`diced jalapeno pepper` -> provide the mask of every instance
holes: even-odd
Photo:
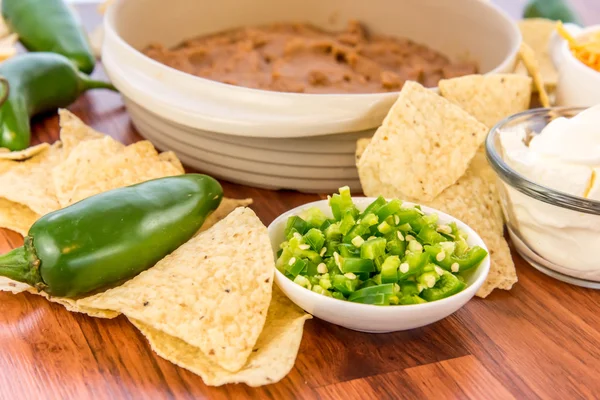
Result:
[[[444,236],[439,233],[435,229],[428,225],[425,225],[420,231],[417,236],[423,244],[434,244],[446,241],[447,240]]]
[[[374,295],[366,296],[354,299],[355,300],[349,300],[356,303],[358,303],[376,305],[389,305],[389,299],[383,294],[376,294]]]
[[[315,228],[319,229],[322,225],[327,219],[326,215],[319,209],[315,207],[311,207],[303,212],[301,216],[306,222],[310,228]]]
[[[440,278],[436,284],[431,288],[426,289],[420,294],[424,299],[428,301],[434,301],[449,297],[461,291],[466,287],[465,283],[461,282],[457,277],[450,273],[446,272]]]
[[[341,223],[337,222],[328,226],[325,230],[325,235],[326,241],[341,241],[343,235],[341,231],[340,230],[340,224]]]
[[[398,286],[392,283],[388,284],[384,284],[376,286],[367,287],[362,289],[357,290],[351,294],[348,298],[348,300],[352,301],[355,299],[362,297],[371,296],[379,294],[389,295],[399,293]]]
[[[379,209],[376,214],[380,221],[386,220],[385,219],[389,216],[395,214],[400,211],[402,205],[402,201],[395,199],[397,200],[392,200],[383,206],[379,208]]]
[[[375,267],[373,261],[368,259],[356,258],[342,258],[341,264],[341,268],[342,272],[347,273],[351,272],[352,273],[358,273],[371,272],[375,271]]]
[[[398,302],[402,305],[409,305],[427,303],[427,301],[416,295],[406,295],[401,297],[400,298],[400,302]]]
[[[376,200],[371,203],[363,212],[361,215],[361,218],[366,215],[370,213],[376,214],[379,209],[386,204],[386,200],[383,196],[379,196]]]
[[[338,241],[326,241],[324,245],[326,249],[322,257],[326,258],[327,257],[333,257],[334,252],[339,252],[338,249],[340,242]],[[323,251],[322,248],[321,251]]]
[[[404,280],[412,276],[420,274],[427,263],[430,257],[425,253],[408,253],[399,267],[398,274],[398,280]]]
[[[332,297],[341,300],[346,300],[345,296],[340,292],[335,291],[332,293]]]
[[[417,210],[414,208],[404,208],[404,207],[394,214],[399,217],[399,221],[397,225],[403,225],[421,217],[421,213]]]
[[[405,253],[407,244],[406,241],[400,240],[398,237],[387,242],[386,247],[387,251],[392,255],[403,256]]]
[[[285,229],[284,233],[288,241],[292,236],[295,231],[301,234],[301,235],[305,233],[308,227],[307,223],[301,217],[297,216],[293,216],[288,218]]]
[[[398,282],[398,269],[401,263],[401,262],[398,256],[390,256],[385,259],[382,265],[381,270],[381,279],[383,284],[392,284]]]
[[[304,236],[305,242],[310,245],[313,250],[319,252],[323,246],[325,241],[324,234],[320,230],[315,228],[311,228]]]
[[[350,279],[342,275],[334,275],[332,280],[333,288],[338,291],[347,296],[354,292],[359,283],[358,279]]]
[[[339,194],[335,194],[330,198],[329,203],[330,206],[335,219],[339,222],[346,214],[350,214],[353,216],[358,216],[358,211],[354,205],[351,197],[349,188],[347,186],[339,189]]]
[[[343,234],[341,235],[345,235],[354,227],[355,223],[355,220],[352,214],[350,213],[346,213],[342,218],[340,223],[339,226],[339,231]]]
[[[462,256],[457,256],[453,254],[446,254],[441,245],[437,244],[438,245],[425,246],[426,253],[430,254],[432,261],[441,267],[451,272],[456,273],[464,271],[479,265],[487,255],[487,251],[477,245],[471,248]]]
[[[401,292],[403,296],[418,295],[420,292],[416,283],[417,282],[409,281],[404,281],[399,284]]]
[[[331,219],[326,219],[319,228],[320,230],[324,232],[329,226],[335,223],[335,220]]]
[[[309,279],[304,276],[300,275],[299,275],[295,277],[293,281],[297,284],[301,286],[310,290],[312,287],[311,283],[310,283]]]
[[[285,269],[286,273],[293,277],[294,278],[298,275],[306,268],[307,264],[306,260],[299,259],[293,260],[292,258],[293,262],[292,265],[288,265]]]
[[[338,247],[339,254],[343,257],[358,257],[360,254],[360,250],[355,247],[351,244],[344,243],[340,243]]]
[[[368,240],[363,243],[360,249],[360,257],[366,259],[375,260],[376,258],[384,256],[386,248],[386,240],[383,238],[374,238]]]

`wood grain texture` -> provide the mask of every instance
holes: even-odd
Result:
[[[216,388],[206,387],[199,377],[173,365],[152,353],[144,338],[122,317],[111,320],[101,320],[67,312],[64,308],[33,295],[0,293],[0,399],[232,399],[255,398],[284,399],[391,399],[395,398],[476,399],[563,399],[600,397],[600,382],[597,377],[600,366],[600,292],[568,285],[554,280],[530,267],[514,252],[520,282],[510,292],[496,291],[485,300],[475,299],[449,318],[424,328],[389,334],[368,334],[355,332],[315,319],[308,321],[295,368],[282,382],[253,390],[241,384]],[[124,143],[130,143],[141,139],[132,126],[119,95],[93,91],[79,99],[70,109],[97,130],[108,133]],[[304,203],[326,197],[286,191],[267,191],[222,182],[227,196],[255,198],[253,208],[264,223],[268,224],[281,213]],[[53,113],[34,119],[34,142],[53,142],[58,136],[58,118]],[[593,0],[572,0],[588,24],[600,22],[600,2]],[[20,245],[23,238],[14,232],[0,229],[0,254]],[[525,0],[495,0],[514,17],[518,17]],[[91,26],[99,21],[93,6],[80,6],[85,22]]]

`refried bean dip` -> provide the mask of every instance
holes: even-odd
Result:
[[[399,91],[406,80],[414,80],[428,87],[435,87],[440,79],[472,74],[477,72],[477,64],[470,62],[452,62],[443,54],[408,39],[371,34],[359,22],[351,21],[344,32],[327,32],[308,24],[292,23],[282,23],[259,27],[246,27],[186,40],[171,50],[159,44],[151,45],[143,51],[147,56],[176,69],[205,78],[234,85],[273,91],[304,93],[367,93]]]

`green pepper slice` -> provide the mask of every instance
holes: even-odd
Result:
[[[298,216],[292,216],[288,218],[284,232],[285,235],[288,240],[292,237],[294,232],[297,232],[302,235],[308,230],[308,226],[305,220]]]
[[[368,259],[354,258],[342,258],[341,263],[341,268],[344,273],[350,273],[348,272],[357,273],[366,273],[375,271],[375,267],[373,261]]]
[[[392,284],[398,282],[398,269],[401,263],[401,262],[398,256],[390,256],[386,258],[381,267],[381,277],[382,283],[386,284]]]
[[[376,214],[379,219],[379,221],[381,221],[385,220],[388,216],[393,215],[400,211],[402,204],[403,203],[399,200],[395,199],[396,200],[392,200],[383,206],[378,210]]]
[[[421,297],[428,301],[434,301],[446,298],[458,293],[463,290],[466,286],[466,284],[460,281],[457,277],[450,273],[446,272],[440,278],[436,283],[434,287],[426,289],[421,293]]]
[[[309,244],[314,251],[320,251],[324,244],[325,240],[324,234],[320,230],[315,228],[311,228],[304,236],[304,239],[307,244]]]
[[[382,294],[374,294],[376,295],[372,295],[356,298],[348,301],[358,303],[374,305],[389,305],[389,299],[386,295]]]
[[[364,288],[357,290],[351,294],[348,298],[351,301],[358,298],[363,297],[379,294],[393,294],[397,293],[397,289],[393,283],[385,284],[376,286],[372,286]]]
[[[446,241],[448,240],[445,237],[439,233],[431,226],[426,225],[418,232],[417,238],[420,239],[423,244],[431,244],[429,245],[435,244]]]
[[[463,272],[480,264],[488,254],[486,250],[478,246],[475,246],[469,249],[463,256],[459,256],[452,254],[445,254],[441,245],[437,244],[432,246],[427,245],[424,247],[426,253],[430,255],[433,262],[446,270],[454,273]],[[440,257],[440,254],[444,255],[444,259]]]
[[[383,196],[379,196],[376,200],[371,203],[361,214],[361,218],[370,213],[376,214],[379,209],[386,204],[386,200]]]
[[[363,243],[360,249],[360,257],[366,259],[374,260],[380,257],[384,256],[386,247],[386,240],[383,238],[373,238],[368,240]]]
[[[347,296],[355,291],[359,283],[358,279],[350,279],[342,275],[334,275],[332,281],[333,288],[338,291]]]

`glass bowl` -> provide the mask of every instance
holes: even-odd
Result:
[[[600,202],[562,192],[539,184],[520,173],[509,165],[500,142],[499,131],[516,130],[523,130],[527,133],[526,140],[540,133],[549,122],[558,117],[573,117],[585,108],[562,108],[536,109],[520,113],[505,119],[492,128],[485,143],[488,160],[498,176],[497,185],[504,215],[510,236],[517,250],[532,266],[557,279],[585,287],[600,288],[600,263],[596,257],[597,252],[600,247]]]

